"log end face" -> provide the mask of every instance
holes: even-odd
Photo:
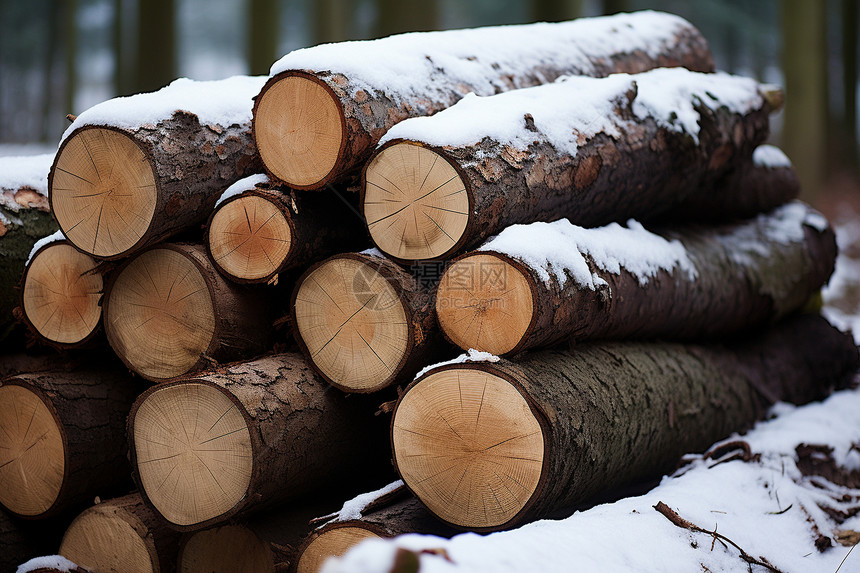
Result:
[[[116,508],[106,503],[97,505],[85,511],[74,520],[64,534],[59,550],[59,554],[89,571],[152,573],[160,573],[157,556],[151,536],[147,536],[147,528],[132,515],[126,515],[121,508]]]
[[[392,438],[395,463],[405,483],[429,510],[441,519],[458,527],[473,529],[502,527],[516,517],[535,493],[543,470],[544,438],[540,423],[522,394],[507,380],[475,367],[437,370],[425,376],[408,389],[399,402],[392,423]]]
[[[330,557],[340,557],[349,549],[365,539],[374,538],[379,538],[380,536],[366,528],[353,526],[346,526],[329,529],[323,532],[308,545],[298,558],[296,573],[318,573],[322,568],[323,563]]]
[[[49,244],[35,255],[26,272],[23,285],[22,300],[25,316],[36,332],[50,342],[71,345],[82,342],[92,334],[101,320],[101,308],[100,304],[103,282],[101,273],[91,271],[98,265],[94,259],[63,242]]]
[[[443,155],[421,145],[402,142],[385,147],[370,160],[365,172],[362,207],[371,237],[380,250],[395,258],[403,260],[426,260],[444,257],[459,245],[471,218],[469,197],[464,180],[455,167]]]
[[[516,349],[528,331],[533,320],[535,309],[531,287],[526,276],[505,257],[489,253],[480,253],[461,258],[446,269],[437,291],[436,308],[440,326],[449,340],[464,350],[473,349],[499,355],[507,354]]]
[[[258,97],[254,112],[254,137],[264,165],[276,177],[294,188],[318,188],[328,181],[337,165],[345,137],[343,112],[339,101],[326,85],[309,74],[293,72],[289,75],[277,76],[270,80]]]
[[[31,517],[41,516],[53,507],[61,491],[66,469],[66,455],[61,429],[54,415],[41,396],[25,385],[11,384],[1,384],[0,389],[0,504],[17,515]]]
[[[394,286],[373,264],[373,258],[364,259],[347,256],[334,256],[312,270],[303,280],[296,291],[294,318],[299,336],[313,364],[326,379],[337,387],[350,392],[368,392],[380,389],[396,378],[407,350],[409,335],[406,312]]]
[[[242,413],[227,391],[215,386],[194,382],[167,385],[149,394],[139,404],[131,424],[131,436],[140,486],[152,504],[163,517],[175,525],[192,526],[221,516],[235,507],[247,497],[253,469],[253,454],[249,429]]]
[[[240,525],[226,525],[194,533],[183,547],[177,568],[180,573],[231,573],[235,572],[252,573],[269,573],[275,570],[274,557],[269,544],[260,539],[250,528]]]
[[[72,134],[62,145],[51,171],[49,193],[52,210],[63,233],[76,247],[97,257],[114,258],[126,254],[142,242],[152,222],[157,202],[157,189],[155,172],[149,157],[131,137],[122,132],[109,128],[87,127]]]
[[[289,223],[282,212],[271,200],[255,195],[243,195],[236,199],[225,203],[215,212],[208,230],[208,246],[213,260],[218,267],[230,277],[246,281],[259,281],[276,274],[284,264],[290,250],[292,239],[292,233]]]

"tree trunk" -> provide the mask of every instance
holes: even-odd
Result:
[[[595,229],[581,229],[562,220],[549,225],[535,224],[504,232],[477,250],[458,259],[446,271],[437,293],[436,306],[439,324],[447,338],[465,350],[474,349],[500,355],[548,345],[569,337],[578,341],[590,339],[658,338],[676,340],[691,340],[723,337],[768,324],[802,307],[827,281],[834,270],[837,248],[834,233],[820,214],[798,201],[743,223],[710,227],[670,227],[651,233],[640,227],[623,228],[616,225]]]
[[[276,0],[252,0],[248,7],[248,17],[250,22],[248,36],[249,61],[250,73],[254,75],[267,75],[271,65],[278,57],[278,53],[280,22],[280,2]]]
[[[0,509],[0,571],[13,571],[21,564],[33,558],[54,553],[62,534],[61,528],[55,523],[41,521],[37,523],[23,521],[15,518]]]
[[[180,534],[165,526],[152,509],[145,504],[138,492],[122,497],[101,502],[80,514],[67,529],[59,549],[59,554],[87,569],[95,572],[122,571],[148,573],[170,573],[175,570]]]
[[[282,354],[234,365],[182,381],[155,386],[139,397],[129,417],[129,434],[132,442],[131,457],[142,492],[174,529],[195,531],[239,514],[246,514],[278,503],[299,500],[311,492],[325,489],[327,495],[348,495],[364,485],[356,473],[373,480],[385,480],[390,452],[385,442],[383,423],[372,415],[377,404],[361,398],[344,396],[321,381],[297,354]]]
[[[860,361],[852,337],[835,329],[819,315],[800,315],[732,346],[659,343],[609,343],[577,346],[575,350],[536,352],[518,362],[468,362],[437,367],[409,386],[398,402],[391,422],[395,464],[407,485],[438,518],[460,528],[484,531],[504,529],[570,509],[602,491],[671,471],[685,453],[701,451],[720,439],[749,428],[777,400],[799,404],[824,398],[833,388],[848,387]]]
[[[20,517],[42,518],[58,514],[89,502],[93,496],[115,493],[131,485],[125,431],[125,421],[139,390],[116,360],[102,366],[71,371],[48,371],[18,374],[4,379],[0,385],[0,445],[0,504]]]
[[[409,117],[430,115],[454,104],[470,91],[482,96],[550,82],[563,75],[583,74],[601,77],[616,72],[638,72],[657,67],[682,66],[702,71],[713,71],[713,61],[705,39],[689,23],[673,15],[649,13],[555,24],[527,25],[397,36],[373,41],[296,50],[274,64],[271,76],[254,104],[254,136],[269,174],[295,188],[315,189],[356,176],[358,168],[368,159],[376,142],[395,124]],[[379,67],[378,62],[389,61],[396,54],[396,65]],[[622,40],[628,51],[617,51]],[[351,62],[364,62],[365,70]]]
[[[170,83],[177,76],[176,31],[176,10],[174,0],[149,0],[137,3],[137,31],[135,78],[134,91],[139,93],[156,90]]]
[[[399,261],[442,259],[471,246],[513,224],[567,218],[574,224],[589,227],[632,218],[647,219],[662,214],[692,194],[712,192],[714,181],[749,160],[755,148],[768,137],[769,100],[757,82],[746,78],[695,73],[684,70],[657,70],[633,76],[616,76],[602,79],[578,78],[485,98],[469,98],[433,117],[412,119],[396,126],[384,137],[386,142],[365,166],[361,202],[371,237],[380,250]],[[665,108],[666,100],[673,102],[671,111]]]
[[[160,382],[187,375],[211,366],[213,362],[227,362],[259,355],[270,349],[272,332],[268,298],[263,291],[230,283],[216,271],[201,245],[181,243],[169,244],[163,243],[140,254],[113,273],[107,286],[103,304],[104,324],[108,342],[116,353],[130,369],[149,381]]]
[[[344,197],[333,198],[329,193],[303,194],[264,182],[252,182],[242,185],[243,179],[230,188],[241,192],[221,201],[212,214],[207,225],[207,247],[213,262],[220,272],[235,282],[244,283],[265,283],[274,279],[279,273],[318,261],[334,253],[362,247],[368,243],[362,220],[353,201],[343,204]],[[331,194],[340,194],[334,189]]]
[[[196,82],[181,80],[160,91],[107,101],[79,115],[63,139],[50,172],[49,183],[51,208],[65,236],[79,249],[98,258],[111,259],[123,258],[144,247],[205,221],[221,193],[233,182],[262,169],[250,131],[251,96],[261,83],[258,79],[237,77],[217,82]],[[218,109],[202,107],[199,100],[210,101],[220,91]]]
[[[444,349],[433,309],[435,288],[426,288],[411,274],[381,255],[366,252],[338,254],[313,266],[297,282],[292,299],[295,338],[312,367],[328,382],[346,392],[373,392],[408,379],[422,367],[434,361]]]

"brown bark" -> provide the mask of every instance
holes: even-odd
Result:
[[[131,451],[132,464],[137,467],[135,479],[139,481],[138,449],[136,445],[136,417],[141,405],[152,395],[171,386],[187,383],[203,384],[225,394],[241,412],[250,431],[253,466],[250,484],[241,500],[217,517],[186,526],[171,523],[171,527],[184,531],[195,531],[234,516],[246,515],[278,503],[295,502],[317,492],[344,497],[360,492],[367,484],[365,479],[356,479],[357,474],[376,484],[390,476],[389,449],[385,443],[383,421],[373,416],[378,403],[355,396],[346,396],[332,389],[317,377],[298,354],[288,353],[264,357],[250,362],[231,365],[181,381],[152,387],[138,399],[129,417],[129,434],[133,443]],[[146,487],[140,487],[144,496],[152,499]]]
[[[127,457],[128,448],[125,432],[126,418],[139,391],[138,387],[116,360],[101,361],[100,367],[90,366],[69,371],[46,371],[31,373],[22,373],[3,379],[2,386],[19,385],[35,393],[48,407],[61,431],[64,449],[64,473],[61,487],[52,506],[38,516],[25,516],[40,519],[59,514],[71,509],[81,507],[96,495],[108,496],[128,489],[131,484],[131,469]]]
[[[61,527],[56,523],[41,521],[37,523],[22,521],[15,518],[0,509],[0,571],[14,571],[16,567],[33,558],[43,555],[54,554],[62,533]]]
[[[545,442],[539,484],[512,519],[486,530],[505,529],[586,503],[590,497],[623,484],[671,471],[683,454],[703,450],[733,432],[743,431],[763,416],[776,399],[799,404],[823,398],[835,388],[847,387],[858,365],[858,354],[852,338],[829,325],[825,319],[815,315],[803,315],[788,319],[756,337],[736,340],[731,346],[658,343],[614,343],[579,345],[575,351],[552,350],[526,355],[522,360],[448,365],[433,370],[409,387],[399,401],[391,427],[397,428],[400,404],[423,379],[445,370],[486,372],[506,380],[523,396],[540,424]],[[403,464],[395,445],[395,465]],[[416,485],[405,480],[410,489]]]

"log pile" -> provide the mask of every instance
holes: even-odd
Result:
[[[339,554],[361,539],[415,532],[449,536],[460,530],[495,531],[570,511],[633,481],[657,478],[678,460],[754,423],[777,400],[805,403],[846,385],[859,365],[854,343],[816,314],[798,314],[831,277],[836,255],[835,234],[821,214],[796,200],[800,188],[789,159],[768,144],[769,115],[783,104],[779,89],[714,71],[707,43],[690,24],[672,15],[645,12],[566,23],[416,34],[297,50],[273,65],[271,77],[202,82],[179,80],[160,91],[102,103],[74,118],[45,176],[50,207],[61,232],[20,250],[21,267],[3,294],[15,293],[16,315],[40,353],[3,355],[0,371],[0,546],[16,546],[14,561],[56,553],[91,571],[317,571],[324,556]],[[63,543],[34,548],[21,519],[63,524]],[[361,493],[400,476],[400,485],[368,494]],[[355,494],[340,512],[310,520]]]

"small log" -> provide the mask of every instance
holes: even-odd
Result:
[[[126,496],[101,502],[84,511],[68,527],[60,545],[59,554],[93,572],[116,572],[169,573],[175,570],[180,534],[165,526],[152,509],[146,505],[138,492]]]
[[[103,307],[105,331],[110,346],[129,368],[147,380],[157,382],[173,379],[211,366],[212,362],[226,362],[259,355],[269,349],[272,329],[267,298],[260,291],[241,287],[226,280],[216,271],[202,245],[176,243],[158,245],[131,259],[111,275],[111,280],[107,286]]]
[[[14,571],[16,567],[30,559],[56,551],[63,530],[54,523],[42,521],[37,523],[20,520],[0,509],[0,571]]]
[[[251,133],[251,99],[262,86],[262,78],[235,77],[215,82],[196,82],[181,78],[159,91],[106,101],[80,114],[65,133],[49,175],[49,196],[52,210],[63,233],[75,247],[98,258],[119,259],[206,220],[222,191],[232,183],[262,168]]]
[[[71,348],[83,346],[98,332],[102,315],[101,300],[103,289],[103,275],[97,268],[98,263],[90,256],[77,250],[66,239],[46,243],[34,252],[26,266],[21,281],[21,301],[22,317],[30,332],[43,343],[59,348]]]
[[[395,464],[405,483],[436,516],[456,527],[480,531],[505,529],[573,507],[604,490],[671,471],[684,453],[703,451],[717,441],[751,426],[777,399],[799,404],[824,398],[832,389],[849,385],[860,361],[852,337],[835,329],[819,316],[803,315],[789,319],[757,337],[739,341],[731,346],[626,342],[577,345],[575,350],[532,352],[519,361],[475,362],[441,365],[416,380],[398,400],[391,425]]]
[[[645,12],[551,24],[536,24],[402,35],[370,41],[330,44],[292,52],[273,65],[270,78],[254,102],[254,136],[268,173],[295,188],[314,189],[349,178],[367,160],[374,146],[388,129],[405,118],[431,115],[450,106],[470,92],[483,96],[551,82],[563,75],[605,76],[617,72],[635,73],[658,67],[682,66],[704,72],[713,71],[713,60],[706,41],[692,25],[675,15]]]
[[[97,367],[89,367],[70,371],[50,371],[17,374],[0,380],[0,504],[17,516],[29,518],[45,518],[82,505],[92,500],[93,496],[115,493],[131,485],[131,469],[128,462],[125,421],[139,390],[119,362],[114,359]]]
[[[662,69],[635,75],[618,75],[601,79],[574,77],[556,83],[482,98],[469,97],[433,117],[408,119],[389,130],[363,172],[361,204],[373,242],[383,252],[399,261],[442,259],[476,244],[512,224],[568,218],[574,224],[591,227],[632,218],[645,221],[663,214],[692,194],[712,194],[715,181],[750,159],[755,148],[767,138],[769,105],[762,86],[753,80],[734,76],[697,73],[680,69]]]
[[[346,392],[373,392],[404,380],[435,359],[443,347],[433,308],[434,290],[424,288],[414,276],[386,258],[372,252],[335,255],[311,267],[297,282],[292,299],[295,338],[310,364],[326,381]]]
[[[229,366],[182,381],[158,385],[145,392],[136,402],[129,417],[131,457],[141,492],[173,528],[184,531],[196,531],[236,515],[257,511],[281,502],[295,501],[313,491],[326,489],[327,495],[348,495],[364,485],[357,473],[369,480],[384,480],[390,470],[384,423],[373,416],[377,403],[337,392],[317,377],[298,354],[280,354]]]
[[[684,340],[722,337],[765,325],[800,308],[825,284],[834,270],[837,248],[834,233],[822,215],[798,201],[742,223],[708,227],[664,227],[652,232],[632,223],[628,229],[615,224],[597,229],[582,229],[564,220],[509,228],[477,250],[459,257],[445,272],[436,296],[437,318],[446,338],[464,350],[474,349],[504,356],[571,338],[579,341],[589,339],[654,338]]]
[[[351,198],[333,197],[328,194],[302,194],[270,183],[266,175],[256,175],[239,181],[225,192],[207,224],[207,247],[213,262],[220,272],[236,283],[266,283],[284,271],[307,265],[335,253],[363,246],[368,242],[363,223],[356,206],[350,205]]]

